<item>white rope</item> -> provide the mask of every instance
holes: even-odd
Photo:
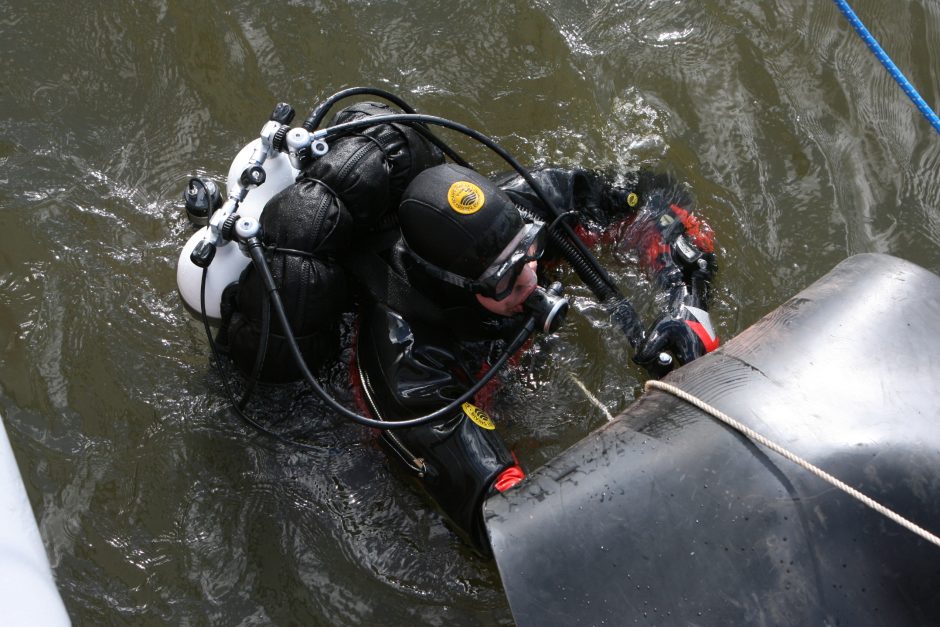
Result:
[[[759,443],[793,462],[834,486],[860,501],[864,504],[935,545],[940,546],[940,538],[846,484],[838,479],[737,421],[705,402],[673,385],[657,380],[650,380],[645,383],[645,391],[655,388],[671,394],[691,404],[742,433],[752,440]]]
[[[610,412],[588,389],[574,374],[569,372],[569,376],[591,402],[603,412],[609,422],[615,418]]]

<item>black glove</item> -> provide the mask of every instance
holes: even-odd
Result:
[[[645,368],[653,376],[657,378],[665,375],[675,367],[692,361],[717,348],[719,341],[706,310],[694,306],[683,304],[678,312],[662,314],[652,325],[643,344],[639,346],[633,360]]]

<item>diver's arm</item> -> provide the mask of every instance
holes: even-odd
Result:
[[[661,376],[673,368],[676,360],[681,365],[717,348],[719,342],[708,312],[708,301],[710,285],[717,268],[714,249],[714,235],[710,228],[691,212],[691,198],[671,186],[648,191],[642,208],[624,233],[623,243],[636,253],[641,263],[664,293],[666,305],[663,312],[650,327],[645,340],[638,348],[634,360],[656,376]]]
[[[628,176],[622,185],[614,185],[610,179],[595,171],[579,169],[545,168],[532,172],[533,177],[559,209],[576,213],[578,220],[576,231],[585,244],[592,245],[601,240],[615,241],[636,253],[641,264],[664,293],[665,309],[650,328],[634,359],[655,375],[664,374],[675,365],[673,360],[686,363],[717,347],[718,341],[708,315],[708,291],[716,269],[713,235],[709,227],[692,212],[693,201],[689,193],[668,174],[657,174],[645,169]],[[498,183],[523,210],[541,219],[548,219],[540,201],[521,177],[511,175]]]
[[[577,212],[580,222],[588,223],[584,226],[605,228],[632,215],[642,200],[636,193],[637,189],[636,180],[629,181],[623,186],[614,185],[609,178],[596,171],[577,168],[572,169],[547,167],[529,172],[544,193],[561,212]],[[550,221],[552,217],[525,180],[517,175],[510,175],[496,182],[498,186],[506,192],[517,206],[541,220]]]

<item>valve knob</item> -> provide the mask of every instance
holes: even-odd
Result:
[[[269,120],[277,122],[283,125],[289,125],[295,116],[295,110],[287,103],[282,102],[275,105],[274,109],[270,116]]]
[[[234,231],[240,240],[247,240],[253,238],[259,237],[261,233],[260,223],[256,218],[250,217],[243,218],[239,218],[234,227]]]
[[[285,144],[286,137],[290,129],[287,125],[281,125],[273,136],[271,143],[273,149],[278,152],[284,152]]]
[[[202,240],[196,244],[190,255],[190,259],[194,265],[201,268],[205,268],[210,265],[214,257],[216,250],[216,246],[211,242],[207,240]]]
[[[256,165],[246,168],[242,173],[239,180],[240,184],[244,187],[259,186],[264,183],[266,179],[266,175],[264,169],[260,166]]]

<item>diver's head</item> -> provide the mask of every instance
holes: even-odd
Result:
[[[508,316],[521,311],[523,302],[536,287],[536,264],[544,249],[546,234],[543,225],[526,223],[508,196],[488,179],[472,170],[451,164],[446,164],[425,170],[412,181],[405,192],[399,210],[399,215],[403,239],[411,255],[428,275],[472,293],[483,307],[497,314]]]

